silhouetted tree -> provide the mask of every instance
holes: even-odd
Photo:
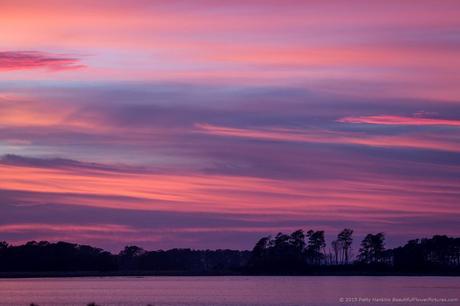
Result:
[[[116,267],[113,256],[108,252],[88,246],[68,243],[64,242],[50,243],[46,241],[30,241],[23,245],[17,246],[9,246],[0,250],[0,271],[94,271],[101,271],[114,270]]]
[[[299,253],[303,253],[305,249],[306,245],[305,240],[305,234],[303,230],[299,229],[300,230],[295,231],[290,235],[289,242]]]
[[[145,250],[139,247],[135,246],[127,246],[121,251],[120,252],[118,258],[119,262],[119,265],[120,269],[125,270],[136,270],[139,268],[140,258],[145,252]]]
[[[267,264],[268,260],[268,252],[271,242],[271,238],[272,237],[268,236],[260,239],[256,244],[253,249],[251,253],[251,256],[248,265],[249,269],[253,271],[259,271],[263,269],[264,269]]]
[[[252,255],[257,258],[261,258],[265,256],[266,254],[267,249],[269,248],[270,244],[271,237],[269,236],[261,238],[258,242],[257,242],[252,251]]]
[[[324,249],[326,245],[325,241],[324,232],[325,231],[316,231],[310,230],[307,232],[308,244],[306,249],[307,257],[309,258],[310,262],[317,265],[321,263],[321,261],[324,257]]]
[[[275,237],[274,241],[273,241],[275,249],[276,248],[280,248],[278,249],[287,248],[289,244],[290,236],[279,232]]]
[[[305,235],[304,231],[300,229],[293,232],[290,236],[289,243],[291,247],[291,254],[293,263],[298,269],[302,269],[306,262],[305,258],[306,248]]]
[[[361,243],[360,253],[359,255],[359,259],[362,263],[371,264],[380,263],[383,261],[384,249],[385,251],[384,244],[385,237],[384,233],[379,233],[377,234],[367,234]]]
[[[460,267],[460,238],[455,238],[437,235],[429,239],[417,239],[409,241],[406,245],[393,249],[393,260],[395,269],[402,271],[408,271],[412,272],[423,271],[429,272],[442,271],[453,271],[456,267],[457,271]]]
[[[351,229],[346,228],[339,233],[337,239],[338,245],[341,249],[342,250],[342,254],[341,263],[348,264],[349,262],[351,247],[353,240],[353,230]]]
[[[248,266],[251,271],[256,272],[288,273],[297,274],[304,269],[306,263],[305,256],[305,235],[303,230],[298,230],[288,235],[279,232],[273,240],[271,237],[264,237],[258,241],[252,251]]]
[[[270,261],[269,261],[273,271],[279,272],[286,271],[292,271],[296,270],[297,266],[297,260],[298,256],[295,248],[291,242],[292,242],[291,236],[282,233],[278,233],[275,238],[271,243],[271,247],[269,249],[269,256]]]

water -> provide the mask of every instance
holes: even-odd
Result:
[[[460,305],[460,278],[450,277],[340,277],[319,276],[315,277],[143,277],[69,278],[0,279],[0,306],[28,305],[33,302],[41,306],[57,306],[84,305],[93,301],[99,305],[135,306],[151,304],[157,306],[192,306],[267,305],[280,306],[303,305],[450,305]],[[390,300],[394,298],[414,298],[427,300]]]

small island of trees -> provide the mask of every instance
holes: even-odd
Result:
[[[347,228],[340,232],[328,247],[325,237],[325,232],[312,230],[304,231],[300,229],[289,234],[279,233],[274,236],[262,237],[251,251],[227,250],[207,250],[177,249],[148,251],[136,246],[127,246],[117,254],[89,246],[63,242],[52,243],[45,241],[31,241],[21,245],[11,245],[5,242],[0,242],[0,276],[7,277],[37,276],[102,275],[371,275],[460,275],[460,238],[455,238],[444,235],[436,235],[431,238],[410,240],[403,246],[390,249],[385,248],[385,233],[367,234],[360,243],[354,255],[354,231]]]

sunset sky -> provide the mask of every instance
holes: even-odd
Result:
[[[68,241],[93,245],[117,251],[128,243],[151,249],[178,247],[250,249],[260,236],[301,228],[325,230],[329,240],[346,226],[354,229],[358,240],[368,232],[386,232],[389,247],[413,238],[438,234],[460,235],[460,1],[291,1],[210,1],[132,1],[0,0],[0,239],[16,244],[31,240]]]

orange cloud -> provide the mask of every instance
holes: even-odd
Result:
[[[93,133],[110,130],[111,128],[100,123],[99,118],[94,118],[90,116],[78,116],[79,106],[63,101],[53,101],[41,99],[41,100],[26,94],[21,95],[7,94],[5,98],[0,100],[0,127],[17,128],[42,128],[46,127],[73,130],[81,130],[90,131]]]

